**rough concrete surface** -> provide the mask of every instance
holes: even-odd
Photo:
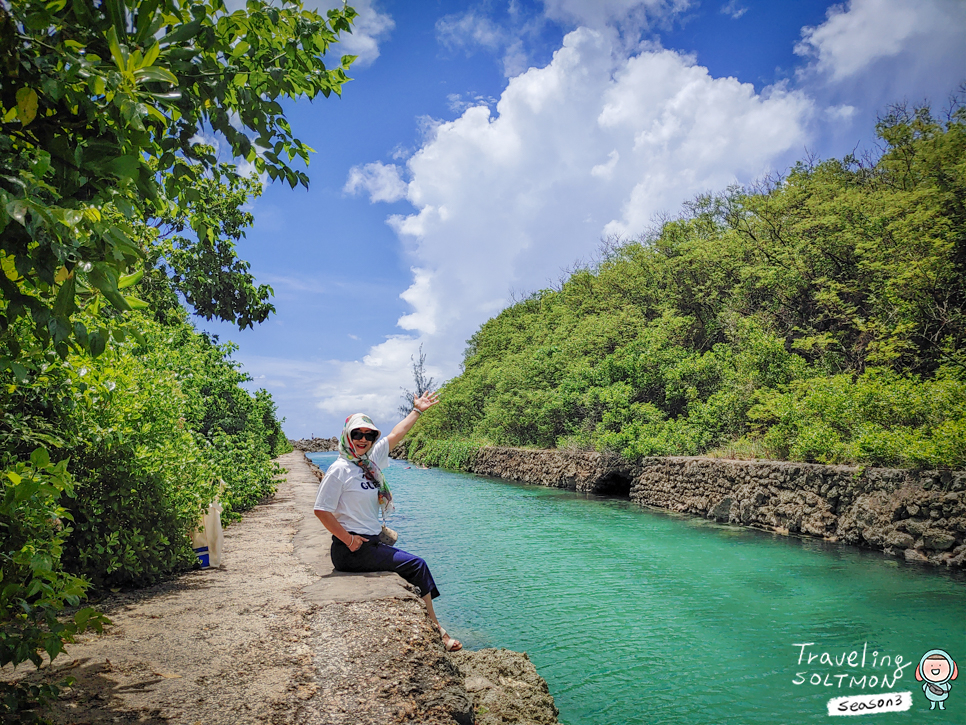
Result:
[[[114,595],[96,604],[113,622],[103,635],[85,634],[60,657],[39,672],[27,667],[2,670],[3,678],[55,682],[71,675],[76,681],[45,714],[56,723],[75,724],[119,722],[200,724],[295,723],[310,725],[412,723],[430,725],[474,722],[473,698],[464,687],[464,675],[443,648],[439,634],[429,625],[422,601],[394,574],[367,575],[335,573],[328,558],[329,538],[311,512],[319,479],[302,452],[294,452],[278,459],[289,472],[276,494],[226,530],[223,568],[190,572],[153,587]],[[480,722],[556,723],[555,710],[551,721],[544,712],[530,718]]]

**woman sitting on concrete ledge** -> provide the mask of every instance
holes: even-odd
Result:
[[[339,443],[339,457],[328,469],[321,483],[314,508],[316,516],[333,536],[331,559],[336,570],[346,572],[392,571],[398,574],[417,588],[426,605],[429,618],[440,631],[446,651],[456,651],[463,647],[460,642],[448,636],[438,622],[431,602],[439,593],[426,562],[421,558],[379,541],[382,525],[379,519],[380,508],[385,513],[392,510],[392,495],[382,473],[389,460],[389,451],[399,443],[412,427],[421,413],[439,401],[436,393],[426,393],[414,401],[414,409],[383,438],[372,420],[364,414],[354,414],[347,418]]]

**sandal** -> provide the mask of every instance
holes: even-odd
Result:
[[[462,649],[462,644],[457,640],[448,636],[445,630],[440,626],[437,626],[443,641],[445,651],[450,652],[458,651]]]

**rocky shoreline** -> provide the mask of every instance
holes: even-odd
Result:
[[[639,505],[702,516],[719,521],[782,533],[815,537],[873,549],[913,562],[962,569],[966,566],[966,471],[886,469],[755,460],[747,461],[694,457],[652,457],[633,464],[616,455],[582,451],[520,449],[504,447],[482,447],[466,469],[477,474],[590,493],[627,497]]]

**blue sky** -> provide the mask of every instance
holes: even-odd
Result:
[[[259,280],[274,287],[277,315],[251,331],[200,321],[199,326],[241,346],[235,357],[277,403],[289,436],[334,435],[352,412],[367,412],[387,430],[395,423],[401,385],[411,385],[410,361],[422,343],[430,370],[440,382],[458,373],[466,338],[517,295],[552,285],[575,260],[590,258],[603,237],[635,238],[661,213],[674,213],[691,197],[785,169],[808,151],[824,158],[874,146],[874,120],[892,101],[929,102],[939,109],[966,78],[966,3],[962,0],[850,0],[842,4],[804,0],[568,0],[469,2],[367,0],[353,4],[361,12],[354,33],[333,50],[360,55],[341,99],[291,102],[285,110],[297,135],[317,151],[309,168],[310,190],[271,184],[253,205],[255,224],[239,247]]]

